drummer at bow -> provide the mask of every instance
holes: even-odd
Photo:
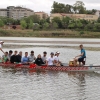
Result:
[[[83,66],[84,64],[84,60],[86,57],[86,53],[85,49],[84,49],[82,44],[80,45],[79,45],[81,52],[81,54],[77,55],[74,59],[74,66],[77,66],[77,60],[79,62],[79,66]],[[82,64],[81,65],[81,63],[82,63]]]

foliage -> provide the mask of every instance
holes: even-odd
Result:
[[[25,20],[21,20],[20,22],[22,30],[23,28],[24,30],[27,26],[27,24]]]
[[[3,21],[0,19],[0,27],[3,27],[4,25]]]

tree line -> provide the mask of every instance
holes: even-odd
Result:
[[[97,19],[99,20],[94,21],[90,21],[82,19],[77,19],[77,20],[67,17],[67,16],[62,18],[61,20],[59,17],[54,17],[50,22],[50,18],[44,19],[46,18],[42,19],[39,19],[41,18],[37,15],[31,15],[31,16],[23,18],[19,20],[15,20],[11,18],[1,17],[0,18],[0,27],[3,27],[5,25],[13,25],[13,28],[16,29],[16,25],[20,25],[22,29],[26,29],[41,30],[48,30],[63,29],[79,30],[90,31],[100,31],[100,18]],[[67,4],[67,5],[60,3],[54,1],[53,5],[52,6],[51,13],[77,13],[81,14],[79,13],[85,13],[94,14],[96,10],[91,10],[90,12],[84,7],[84,3],[80,1],[78,1],[72,6]]]
[[[55,1],[54,0],[52,7],[51,13],[66,13],[70,14],[74,13],[75,14],[95,14],[96,10],[97,9],[88,10],[86,9],[85,4],[81,1],[76,1],[76,3],[72,5],[67,4],[59,3]]]

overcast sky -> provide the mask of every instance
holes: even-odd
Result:
[[[54,0],[0,0],[0,8],[6,8],[8,6],[21,6],[32,9],[33,10],[36,12],[37,11],[43,11],[49,13],[50,13],[51,9],[51,7],[53,4]],[[95,9],[100,10],[100,0],[83,0],[84,4],[85,2],[85,7],[88,9]],[[76,1],[81,1],[79,0],[55,0],[55,1],[60,3],[69,4],[73,5]]]

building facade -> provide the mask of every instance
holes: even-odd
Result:
[[[96,15],[100,18],[100,10],[97,10],[95,14]]]
[[[16,19],[20,19],[24,17],[27,17],[34,14],[34,11],[29,9],[18,6],[19,7],[10,6],[8,7],[6,8],[8,9],[0,9],[0,16],[11,18]]]
[[[7,17],[7,9],[0,9],[0,16],[3,17]]]
[[[58,13],[52,13],[50,16],[50,20],[51,22],[54,17],[59,17],[61,20],[63,17],[67,17],[66,16],[77,20],[78,19],[82,19],[89,20],[93,21],[91,20],[97,20],[98,18],[98,16],[97,15],[85,14],[72,14]]]
[[[48,18],[48,14],[44,12],[35,12],[36,15],[39,16],[40,19],[47,19]]]

